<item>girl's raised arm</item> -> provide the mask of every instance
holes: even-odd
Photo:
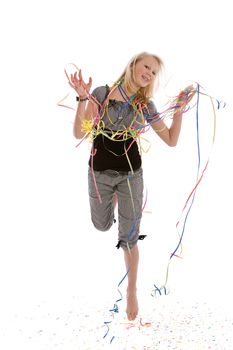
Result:
[[[88,119],[92,119],[95,114],[96,114],[97,110],[97,106],[91,102],[89,101],[87,105],[88,97],[92,84],[92,79],[90,76],[88,83],[85,83],[82,76],[81,70],[80,69],[77,77],[77,73],[76,71],[74,75],[72,74],[71,73],[70,82],[70,86],[77,92],[78,96],[78,104],[74,123],[73,132],[74,136],[78,139],[82,138],[85,134],[81,129],[82,124],[83,120]]]

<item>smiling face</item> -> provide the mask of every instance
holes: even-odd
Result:
[[[146,103],[152,96],[153,98],[154,89],[158,87],[159,79],[163,67],[163,63],[160,57],[156,55],[145,52],[142,52],[132,58],[128,63],[125,69],[121,75],[116,82],[116,85],[120,83],[129,97],[136,94]]]
[[[153,84],[156,76],[159,71],[160,67],[159,63],[153,56],[147,55],[149,56],[145,56],[138,61],[136,62],[133,73],[134,80],[135,84],[138,89],[141,88],[147,87],[148,85]]]

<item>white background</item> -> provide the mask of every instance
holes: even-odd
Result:
[[[232,306],[231,266],[232,262],[232,96],[232,60],[231,39],[232,25],[230,1],[195,2],[181,1],[119,1],[115,2],[99,1],[9,1],[1,4],[0,18],[1,48],[0,83],[1,87],[0,119],[0,152],[1,156],[0,187],[1,220],[0,229],[1,313],[3,317],[18,310],[23,310],[41,301],[73,295],[87,294],[94,290],[95,295],[109,295],[114,289],[124,273],[123,255],[113,247],[117,242],[117,227],[106,233],[96,232],[90,222],[87,189],[87,165],[89,148],[87,142],[76,149],[77,142],[72,135],[73,111],[57,106],[57,102],[70,91],[64,72],[66,65],[71,62],[82,68],[85,80],[91,75],[93,79],[93,88],[101,84],[110,84],[118,78],[130,58],[141,51],[148,51],[159,55],[165,62],[165,75],[161,88],[155,96],[155,102],[158,108],[162,108],[169,95],[176,94],[191,81],[198,81],[210,95],[227,102],[226,108],[217,112],[217,131],[208,169],[200,186],[187,223],[183,244],[183,260],[175,260],[170,269],[170,289],[191,296],[204,295],[216,302]],[[168,147],[154,134],[150,132],[144,137],[151,141],[151,150],[143,156],[145,180],[148,191],[147,210],[153,212],[144,216],[141,233],[149,236],[140,244],[141,256],[139,275],[139,286],[149,293],[153,283],[163,283],[169,252],[176,247],[177,239],[175,226],[187,197],[195,183],[197,164],[195,110],[185,114],[179,145],[173,149]],[[213,114],[208,97],[201,96],[199,114],[202,169],[210,153],[213,133]],[[72,105],[73,94],[68,101]]]

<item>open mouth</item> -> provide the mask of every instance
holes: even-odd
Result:
[[[142,80],[147,83],[151,82],[150,81],[150,80],[147,76],[143,75],[142,76]]]

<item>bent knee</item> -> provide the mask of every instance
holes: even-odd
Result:
[[[111,222],[102,223],[96,222],[92,220],[94,227],[98,230],[103,232],[108,231],[111,227],[113,223],[113,221]]]

